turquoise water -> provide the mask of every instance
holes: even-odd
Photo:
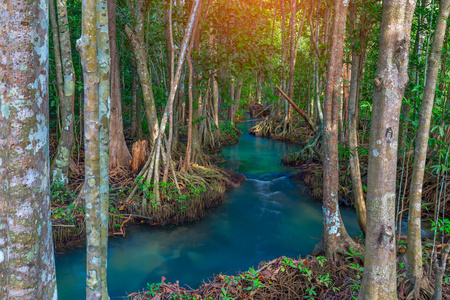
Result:
[[[227,192],[226,199],[222,205],[209,211],[205,218],[197,222],[176,227],[158,228],[141,225],[132,225],[127,230],[128,238],[110,238],[108,254],[108,287],[111,299],[120,299],[130,293],[144,289],[148,283],[159,282],[163,276],[170,282],[175,282],[195,288],[218,273],[235,274],[257,264],[283,255],[293,257],[310,254],[321,235],[322,227],[322,212],[320,203],[311,199],[301,186],[292,179],[295,169],[281,165],[280,158],[284,155],[299,148],[295,145],[269,139],[255,137],[246,133],[251,123],[240,123],[240,128],[243,133],[238,144],[223,148],[222,155],[227,161],[223,166],[244,174],[248,179],[239,187]],[[56,268],[59,300],[85,299],[85,267],[86,263],[85,248],[79,248],[56,256]],[[354,236],[360,234],[354,211],[345,208],[340,212],[350,235]]]

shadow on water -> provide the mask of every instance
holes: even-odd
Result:
[[[227,192],[226,201],[219,207],[210,210],[206,217],[195,223],[169,228],[155,228],[147,226],[133,225],[128,228],[128,238],[110,238],[108,253],[108,288],[111,298],[121,298],[128,293],[144,289],[148,283],[159,282],[163,275],[170,282],[180,281],[180,283],[194,288],[218,273],[234,274],[252,267],[256,267],[259,262],[272,259],[283,255],[293,257],[310,254],[321,235],[322,227],[322,213],[320,204],[312,199],[291,177],[295,170],[280,163],[280,157],[299,148],[295,145],[264,138],[259,138],[243,133],[238,144],[223,148],[222,155],[227,161],[223,167],[232,169],[244,174],[248,179],[239,187]],[[57,279],[59,299],[85,299],[85,267],[86,261],[85,248],[80,248],[56,256]],[[343,208],[342,217],[350,235],[354,236],[360,234],[354,211]],[[248,132],[249,123],[242,123],[239,128],[244,132]]]

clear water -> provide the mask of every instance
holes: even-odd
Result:
[[[242,123],[239,128],[244,132],[238,144],[224,148],[222,154],[227,161],[223,166],[244,174],[248,179],[239,187],[228,192],[224,204],[209,211],[205,218],[195,223],[169,228],[157,228],[141,225],[130,226],[127,231],[128,238],[110,238],[108,256],[108,287],[111,299],[120,299],[130,293],[144,289],[148,283],[160,282],[162,275],[170,282],[179,281],[181,285],[187,285],[194,288],[219,273],[235,274],[257,264],[283,255],[293,257],[310,254],[321,235],[322,227],[322,214],[321,205],[309,197],[298,183],[294,182],[290,176],[295,173],[295,169],[282,165],[280,159],[284,154],[297,149],[296,145],[252,136],[247,133],[250,123]],[[85,299],[85,267],[86,263],[85,248],[80,248],[56,256],[56,268],[59,300]],[[342,215],[344,222],[351,236],[359,235],[359,231],[354,211],[343,208]]]

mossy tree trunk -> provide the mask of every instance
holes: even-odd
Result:
[[[49,89],[48,84],[49,68],[48,1],[7,1],[2,2],[0,13],[0,27],[8,32],[0,36],[1,53],[0,70],[0,243],[0,299],[57,299],[55,268],[50,215],[50,174],[49,151]]]
[[[411,183],[409,204],[408,221],[408,246],[406,254],[407,258],[407,275],[411,282],[414,286],[413,293],[415,300],[419,297],[421,282],[428,279],[423,277],[422,251],[421,230],[421,217],[422,191],[430,128],[431,117],[435,94],[443,44],[447,25],[447,20],[450,10],[450,0],[440,0],[439,13],[430,53],[429,59],[429,66],[427,72],[427,77],[423,95],[422,104],[415,146],[415,152]]]
[[[80,53],[83,69],[83,76],[85,87],[84,93],[85,139],[85,179],[86,213],[87,255],[87,276],[86,291],[87,299],[109,299],[107,291],[106,271],[108,227],[108,196],[109,186],[108,182],[109,160],[109,128],[110,102],[109,93],[110,65],[107,4],[105,0],[84,0],[82,8],[82,36],[77,42],[77,47]]]
[[[110,158],[109,152],[110,148],[110,122],[111,109],[110,86],[110,47],[108,19],[108,9],[107,0],[97,0],[97,21],[96,25],[97,29],[97,51],[99,68],[98,72],[99,84],[99,119],[100,125],[99,137],[100,143],[99,147],[100,157],[100,199],[99,212],[97,216],[100,220],[100,228],[101,237],[99,250],[95,251],[100,254],[101,259],[100,263],[101,277],[101,291],[102,299],[109,299],[107,288],[107,256],[108,234],[109,200],[109,180]],[[93,253],[92,264],[96,264],[96,254]]]
[[[408,66],[410,46],[411,23],[416,4],[416,0],[404,0],[400,1],[384,0],[383,5],[383,11],[380,32],[380,48],[374,85],[373,104],[369,146],[368,187],[366,204],[367,208],[367,227],[365,247],[364,275],[359,299],[368,299],[372,300],[381,299],[397,299],[395,221],[395,205],[397,154],[400,109],[405,88],[408,81]]]
[[[73,140],[74,106],[75,82],[75,73],[73,65],[68,17],[66,0],[57,0],[58,25],[60,41],[62,66],[64,82],[63,85],[63,93],[60,97],[61,117],[61,132],[56,155],[52,167],[52,180],[61,182],[66,186],[68,182],[68,174],[70,161],[72,152]],[[59,47],[55,43],[54,48]]]

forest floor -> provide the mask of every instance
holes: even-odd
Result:
[[[152,200],[152,186],[143,184],[128,168],[120,168],[110,171],[109,235],[126,236],[126,225],[132,223],[145,223],[154,226],[177,225],[182,223],[195,221],[203,217],[207,209],[221,204],[226,190],[238,186],[245,177],[233,171],[220,168],[214,164],[222,162],[217,154],[222,146],[238,143],[240,132],[236,129],[230,128],[229,124],[220,125],[220,146],[213,148],[206,149],[205,157],[209,163],[205,166],[193,165],[189,172],[182,172],[178,166],[177,175],[177,187],[173,180],[167,183],[160,183],[161,205],[157,207]],[[79,163],[72,166],[68,188],[63,185],[52,183],[51,192],[51,200],[52,210],[51,214],[54,245],[58,251],[78,246],[84,245],[85,237],[85,211],[81,194],[84,181],[84,166],[82,156]],[[180,134],[181,147],[185,147],[183,142],[186,138],[182,127]],[[135,184],[137,189],[132,198],[127,197]],[[143,206],[144,197],[147,201],[147,206]],[[173,161],[178,161],[179,157],[175,157]],[[53,145],[53,152],[57,149]]]

